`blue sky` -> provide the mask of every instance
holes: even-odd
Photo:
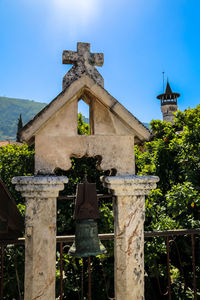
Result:
[[[156,97],[162,90],[162,71],[166,72],[173,90],[180,93],[179,108],[183,110],[188,107],[194,107],[199,104],[200,60],[200,0],[195,0],[44,0],[0,0],[0,96],[23,98],[48,103],[62,90],[62,78],[70,67],[62,64],[62,50],[76,50],[77,41],[91,43],[91,52],[104,52],[104,66],[99,69],[104,78],[105,88],[129,110],[143,122],[161,118],[160,104]]]

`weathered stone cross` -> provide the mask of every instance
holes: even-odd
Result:
[[[68,86],[75,80],[81,77],[82,74],[85,73],[88,75],[99,84],[102,86],[104,84],[102,76],[100,74],[94,66],[102,66],[104,62],[104,54],[102,53],[91,53],[90,50],[90,44],[88,43],[84,43],[78,42],[77,45],[77,52],[73,51],[66,50],[64,51],[63,52],[62,60],[63,64],[73,64],[73,66],[64,77],[63,80],[63,89],[64,89]]]
[[[91,53],[90,50],[90,44],[88,43],[84,43],[78,42],[77,45],[77,52],[73,51],[66,51],[68,50],[63,51],[63,64],[71,64],[78,65],[79,63],[87,65],[88,64],[92,65],[93,66],[102,66],[104,62],[104,57],[103,53]]]

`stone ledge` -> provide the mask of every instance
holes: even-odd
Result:
[[[127,175],[123,175],[119,176],[102,177],[102,181],[104,186],[108,188],[113,194],[113,195],[122,196],[147,195],[151,190],[156,188],[156,184],[159,180],[159,177],[155,176],[147,176]]]
[[[28,198],[55,198],[58,196],[58,192],[64,188],[64,183],[68,183],[68,178],[63,176],[58,177],[56,176],[20,176],[12,178],[12,183],[16,185],[16,190],[21,192],[23,197]]]
[[[60,176],[38,175],[36,176],[21,176],[13,177],[12,179],[12,183],[15,184],[24,184],[41,185],[45,184],[46,185],[67,183],[68,182],[68,178],[65,176]]]

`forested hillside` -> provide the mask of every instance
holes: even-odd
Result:
[[[16,138],[17,126],[18,120],[20,113],[22,116],[23,124],[27,123],[28,121],[34,117],[34,115],[38,113],[46,104],[47,103],[41,103],[33,101],[21,99],[2,97],[0,97],[0,140],[6,140],[4,139],[15,140]]]

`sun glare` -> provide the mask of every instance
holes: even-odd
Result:
[[[69,26],[75,27],[77,23],[79,27],[84,26],[82,27],[87,27],[93,19],[97,17],[99,10],[99,0],[72,0],[74,1],[68,0],[52,0],[53,6],[53,13],[59,23],[67,23],[68,27]]]

